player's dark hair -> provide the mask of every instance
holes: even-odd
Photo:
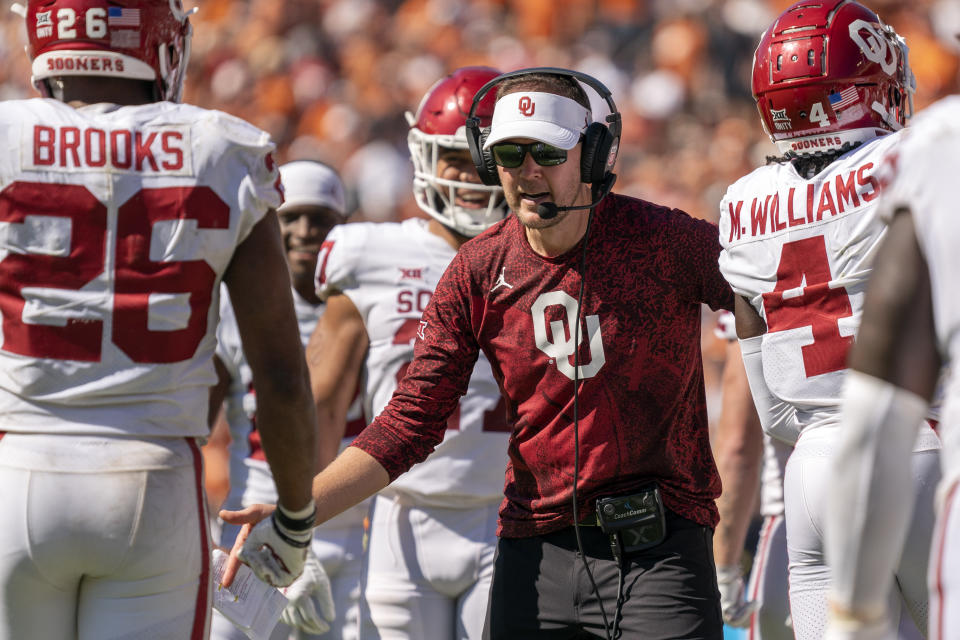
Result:
[[[544,73],[534,73],[505,79],[497,88],[497,100],[505,95],[522,91],[542,91],[571,98],[587,109],[591,109],[589,99],[583,88],[575,78],[563,75]]]
[[[127,78],[83,76],[55,76],[42,80],[52,98],[66,103],[78,101],[90,104],[102,102],[111,102],[123,105],[135,105],[162,101],[157,82]]]
[[[767,164],[773,164],[792,163],[799,175],[805,179],[811,179],[840,157],[863,143],[859,142],[846,142],[838,149],[826,151],[819,150],[811,153],[801,154],[791,151],[786,152],[783,156],[769,156],[765,159]]]

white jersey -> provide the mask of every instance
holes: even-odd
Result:
[[[763,377],[772,394],[795,407],[802,429],[835,424],[839,421],[841,394],[846,368],[846,357],[859,324],[865,290],[874,254],[887,228],[878,215],[879,181],[875,175],[886,153],[900,140],[899,132],[869,141],[838,159],[810,180],[799,176],[791,163],[772,164],[759,168],[730,186],[721,203],[720,238],[723,249],[718,264],[736,294],[746,297],[768,325],[762,341]]]
[[[256,399],[252,382],[252,372],[243,351],[236,319],[226,287],[222,286],[221,292],[220,325],[217,331],[218,342],[216,352],[230,376],[230,383],[224,403],[225,416],[231,433],[230,456],[230,491],[225,508],[240,509],[256,503],[275,503],[278,498],[275,483],[264,453],[256,426]],[[294,290],[293,299],[301,340],[305,347],[316,326],[324,305],[315,305],[305,300]],[[348,430],[342,446],[347,446],[366,423],[360,418],[359,403],[355,402],[348,413]],[[358,508],[347,510],[352,521],[361,522],[366,512],[366,501]],[[343,525],[343,514],[335,519],[338,525]]]
[[[50,99],[4,102],[0,114],[0,248],[0,431],[161,436],[206,436],[209,386],[216,381],[211,359],[216,343],[219,283],[237,247],[266,212],[282,202],[269,136],[246,122],[220,112],[166,102],[129,107],[101,104],[75,109]]]
[[[909,207],[920,248],[926,259],[931,281],[935,329],[940,352],[954,372],[960,359],[960,298],[957,294],[957,283],[960,276],[960,221],[958,217],[952,187],[960,174],[956,153],[960,145],[960,97],[952,96],[939,101],[922,112],[915,120],[897,151],[896,176],[883,200],[881,214],[886,217],[901,207]],[[940,433],[944,443],[943,462],[945,480],[952,481],[960,477],[960,390],[960,376],[947,375],[944,395]]]
[[[348,296],[363,317],[369,339],[369,347],[362,373],[362,403],[367,422],[371,421],[387,404],[412,358],[421,316],[440,277],[457,252],[442,239],[429,231],[425,219],[410,219],[400,223],[352,223],[335,227],[324,242],[318,264],[318,293],[322,299],[338,290]],[[434,506],[471,507],[478,503],[502,500],[508,438],[505,405],[488,361],[481,352],[460,407],[450,418],[444,440],[429,457],[393,482],[386,492],[402,492],[420,503]]]

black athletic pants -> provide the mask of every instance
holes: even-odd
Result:
[[[618,566],[613,557],[608,538],[597,526],[581,526],[580,531],[585,555],[600,595],[599,600],[591,585],[578,552],[574,529],[570,527],[545,535],[528,538],[501,538],[498,543],[485,635],[486,640],[606,638],[600,607],[601,603],[612,628],[617,603]],[[667,537],[659,546],[630,555],[626,566],[618,637],[626,639],[659,640],[722,640],[723,631],[712,546],[712,530],[666,510]]]

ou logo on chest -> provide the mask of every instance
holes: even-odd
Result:
[[[584,337],[584,331],[577,331],[577,344],[574,344],[574,329],[577,318],[577,300],[562,290],[541,294],[531,307],[536,345],[543,352],[554,360],[559,371],[572,380],[576,378],[583,379],[593,377],[605,363],[605,356],[598,315],[592,315],[584,317],[589,343],[590,361],[586,364],[581,364],[576,372],[570,360]],[[552,306],[563,306],[566,311],[566,324],[558,320],[550,322],[550,331],[548,337],[546,310]]]

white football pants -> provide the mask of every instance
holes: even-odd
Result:
[[[4,640],[46,639],[108,640],[131,639],[169,640],[206,639],[211,608],[210,549],[200,450],[193,439],[159,438],[126,438],[8,433],[0,441],[0,585],[0,637]]]
[[[803,432],[787,463],[784,482],[785,508],[789,565],[789,595],[794,631],[798,640],[820,640],[824,634],[827,617],[827,595],[829,583],[829,570],[824,559],[823,528],[831,473],[830,466],[836,438],[836,428],[820,428]],[[896,593],[891,594],[891,610],[900,620],[900,638],[922,638],[926,636],[918,630],[927,628],[928,611],[927,569],[935,520],[934,497],[940,476],[939,449],[912,453],[911,460],[916,499],[906,542],[896,573]],[[899,505],[889,505],[893,510]]]
[[[368,610],[364,612],[361,631],[361,639],[404,640],[441,639],[480,640],[486,615],[495,552],[498,502],[473,509],[460,509],[407,506],[399,499],[377,496],[374,503],[364,582],[365,604]]]

